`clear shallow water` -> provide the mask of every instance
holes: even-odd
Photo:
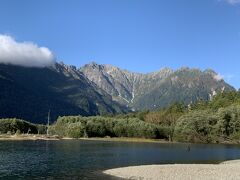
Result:
[[[117,142],[89,141],[78,140],[63,140],[59,141],[0,141],[0,179],[83,179],[115,179],[115,178],[101,174],[102,170],[119,167],[137,165],[157,164],[180,163],[217,163],[225,160],[240,159],[240,146],[234,145],[214,145],[192,144],[190,153],[187,150],[187,144],[171,144],[149,143]]]

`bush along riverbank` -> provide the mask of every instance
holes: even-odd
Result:
[[[9,118],[5,119],[0,119],[0,134],[6,134],[10,135],[17,134],[46,134],[46,130],[47,130],[46,126],[44,125],[33,124],[24,120],[13,118]]]
[[[155,139],[161,139],[169,141],[199,143],[240,143],[240,91],[234,91],[232,92],[228,92],[220,93],[212,99],[208,101],[200,101],[194,104],[185,105],[180,103],[173,104],[167,108],[160,109],[155,111],[134,112],[126,114],[84,117],[80,116],[67,116],[59,117],[49,128],[49,134],[67,138],[116,137]],[[47,126],[43,125],[36,125],[23,120],[15,119],[0,119],[0,132],[11,134],[22,133],[45,134],[47,130]]]
[[[91,117],[71,116],[67,116],[63,117],[59,117],[56,123],[51,126],[49,130],[51,134],[56,134],[62,137],[80,138],[81,137],[124,137],[147,138],[154,139],[167,138],[169,133],[167,128],[162,127],[155,124],[145,122],[136,118],[117,119],[113,117],[107,117],[95,116]]]
[[[50,126],[50,131],[52,134],[56,134],[62,137],[69,137],[73,138],[86,137],[103,137],[107,136],[112,137],[132,137],[139,138],[162,139],[170,141],[184,142],[201,143],[240,143],[240,91],[234,91],[232,92],[220,93],[211,100],[207,101],[200,101],[194,104],[191,104],[187,106],[179,103],[174,104],[168,108],[160,109],[156,111],[151,111],[137,112],[126,114],[122,114],[114,116],[95,116],[91,117],[69,116],[59,117],[54,125]]]

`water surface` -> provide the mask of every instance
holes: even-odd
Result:
[[[188,151],[188,144],[172,144],[150,143],[128,142],[110,142],[98,141],[76,140],[62,140],[58,141],[0,141],[0,179],[116,179],[102,174],[101,171],[112,168],[136,165],[161,164],[178,163],[217,163],[225,160],[240,159],[240,146],[236,145],[218,145],[190,144],[190,151]]]

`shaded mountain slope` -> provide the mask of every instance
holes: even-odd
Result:
[[[112,101],[110,96],[95,87],[95,85],[88,81],[81,73],[76,71],[72,68],[63,64],[56,64],[56,66],[51,68],[26,68],[18,66],[0,65],[0,82],[1,86],[0,91],[0,118],[9,117],[15,117],[25,119],[35,123],[45,123],[47,119],[47,114],[50,108],[51,112],[51,118],[53,122],[59,115],[94,115],[108,113],[113,113],[122,112],[123,108],[115,102]]]

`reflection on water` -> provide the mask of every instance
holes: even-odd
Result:
[[[80,140],[62,140],[60,141],[8,141],[0,142],[0,178],[3,179],[72,179],[114,179],[112,178],[101,174],[101,171],[106,169],[134,165],[180,163],[216,163],[221,161],[240,158],[240,147],[236,145],[206,145],[200,144],[190,145],[190,151],[188,151],[188,144],[171,144],[149,143],[117,142],[88,141]]]

